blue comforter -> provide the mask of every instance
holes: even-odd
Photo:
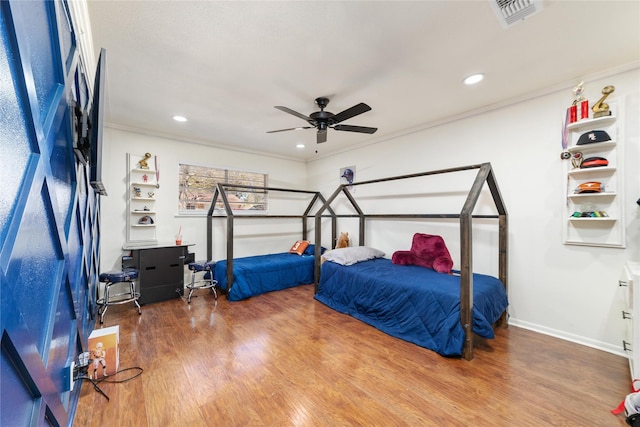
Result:
[[[464,343],[464,331],[460,322],[460,277],[438,273],[431,269],[417,266],[395,265],[388,259],[376,259],[346,266],[327,261],[322,265],[320,281],[315,299],[338,311],[352,316],[390,335],[435,351],[444,356],[461,356]],[[499,279],[487,275],[473,274],[473,332],[485,338],[494,338],[492,325],[506,309],[508,304],[505,288]]]
[[[314,255],[300,255],[288,253],[271,254],[239,258],[233,259],[233,266],[234,282],[228,294],[228,300],[237,301],[253,296],[272,291],[284,289],[303,284],[309,284],[314,282]],[[227,260],[221,260],[216,263],[213,277],[217,280],[219,288],[228,289],[226,272]]]

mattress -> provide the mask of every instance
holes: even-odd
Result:
[[[233,271],[234,281],[227,298],[231,301],[237,301],[268,292],[285,289],[303,284],[309,284],[314,282],[314,256],[309,254],[300,255],[285,252],[279,253],[237,258],[233,260]],[[221,260],[216,263],[214,270],[214,277],[218,283],[218,288],[227,289],[227,260]]]

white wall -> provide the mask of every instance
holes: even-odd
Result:
[[[179,227],[182,227],[183,241],[196,244],[189,249],[196,254],[196,259],[205,259],[207,254],[206,217],[178,217],[178,163],[184,163],[257,172],[269,174],[269,185],[273,187],[288,187],[305,189],[306,183],[306,163],[210,147],[195,143],[131,132],[106,126],[104,130],[103,159],[103,178],[108,196],[101,199],[101,224],[103,232],[101,244],[101,270],[119,268],[121,256],[125,253],[121,247],[126,241],[126,204],[128,195],[126,153],[143,155],[146,151],[159,158],[160,187],[156,192],[156,220],[157,238],[159,242],[172,242]],[[222,259],[226,253],[224,241],[226,227],[224,221],[216,221],[214,231],[214,259]],[[243,250],[241,244],[234,252],[241,256],[249,254],[252,249],[256,253],[268,253],[272,239],[263,239],[251,244],[263,247]],[[269,224],[252,224],[248,227],[263,227],[258,232],[268,232]],[[281,246],[295,241],[292,234]],[[240,234],[244,230],[238,226]]]
[[[604,86],[612,84],[617,88],[610,98],[624,104],[625,116],[618,121],[624,123],[625,177],[625,204],[627,249],[563,245],[562,241],[563,173],[561,154],[561,126],[565,111],[572,99],[571,87],[536,97],[491,111],[484,112],[394,138],[368,147],[313,161],[308,166],[308,185],[330,195],[337,185],[340,167],[356,165],[356,181],[487,162],[491,162],[509,214],[509,273],[510,323],[621,354],[624,324],[620,315],[622,295],[616,283],[626,259],[640,260],[640,210],[635,202],[640,196],[639,100],[640,70],[635,69],[591,81],[585,79],[585,95],[593,104]],[[455,262],[459,263],[458,237],[451,237],[451,226],[443,226],[441,221],[428,224],[415,222],[410,227],[383,223],[378,228],[368,231],[367,243],[381,248],[390,256],[394,250],[409,248],[412,233],[418,231],[436,234],[442,229]],[[497,261],[494,255],[478,254],[474,249],[474,270],[497,274]],[[482,232],[474,234],[476,244],[496,250],[497,230],[483,226]],[[420,185],[413,188],[413,192],[439,191],[437,187],[428,190]],[[357,234],[355,223],[350,229],[339,226],[339,230]],[[463,179],[452,177],[453,182],[463,183]]]

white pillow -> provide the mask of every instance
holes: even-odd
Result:
[[[374,248],[363,246],[357,246],[355,247],[349,247],[331,250],[324,253],[323,256],[327,261],[331,261],[346,266],[371,259],[384,257],[384,252]]]

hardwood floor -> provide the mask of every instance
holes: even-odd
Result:
[[[141,317],[130,304],[110,307],[106,314],[104,326],[120,325],[120,368],[143,367],[142,376],[122,383],[101,383],[109,402],[84,381],[73,426],[89,426],[493,426],[625,426],[624,418],[610,413],[629,391],[628,360],[611,354],[514,327],[497,329],[497,337],[476,350],[473,361],[441,357],[434,352],[388,336],[357,320],[330,309],[313,299],[313,286],[306,285],[231,303],[221,296],[217,303],[207,290],[197,292],[190,305],[180,299],[143,306]],[[125,379],[130,371],[115,375],[111,380]]]

